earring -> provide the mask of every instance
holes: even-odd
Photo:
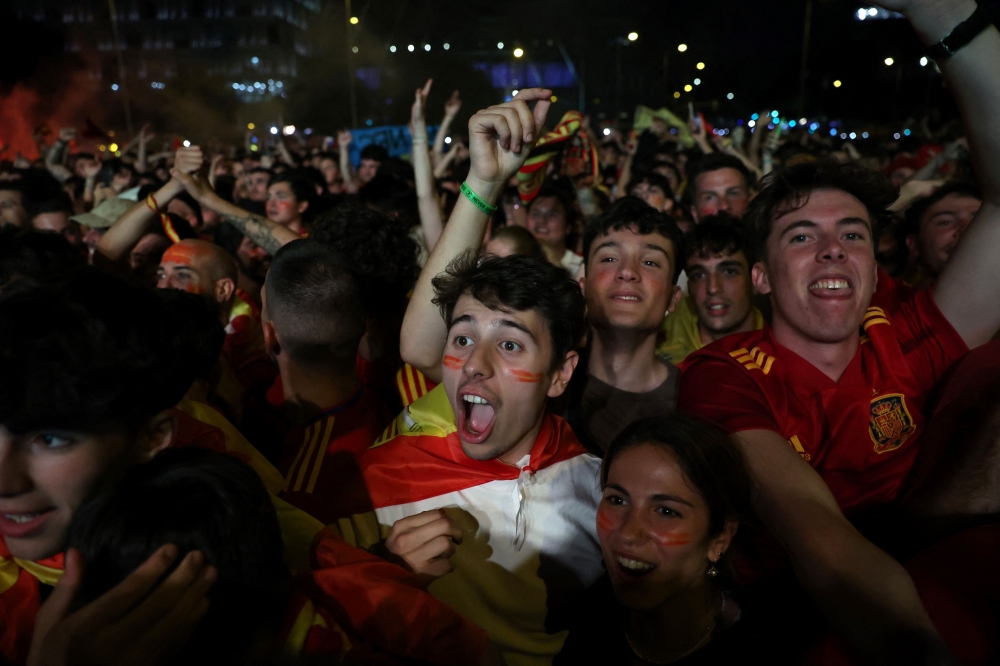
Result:
[[[707,577],[713,578],[717,576],[719,572],[715,566],[715,562],[712,562],[710,567],[706,573]]]

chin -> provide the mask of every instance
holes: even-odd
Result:
[[[489,437],[486,441],[479,443],[470,443],[460,440],[463,451],[465,455],[474,460],[483,461],[494,459],[506,452],[502,447],[492,445]]]

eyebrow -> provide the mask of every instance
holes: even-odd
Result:
[[[792,223],[781,232],[779,239],[784,237],[792,230],[804,228],[817,228],[819,225],[810,220],[801,220]],[[871,226],[866,220],[856,217],[846,217],[837,221],[837,226],[845,226],[862,225],[871,232]]]
[[[621,248],[621,243],[613,240],[609,240],[597,246],[594,250],[595,253],[605,248]],[[669,254],[666,249],[659,245],[652,243],[646,243],[642,246],[646,249],[649,249],[661,252],[669,258]]]
[[[670,494],[654,494],[651,499],[655,501],[667,501],[674,502],[694,508],[693,504],[685,500]],[[625,488],[618,484],[612,483],[608,483],[605,487],[611,488],[625,495],[630,496],[630,494]]]
[[[499,327],[513,328],[526,334],[531,340],[537,344],[537,340],[530,330],[523,325],[511,319],[501,319],[499,323]],[[478,321],[472,315],[466,314],[452,320],[449,330],[458,324],[474,324]]]

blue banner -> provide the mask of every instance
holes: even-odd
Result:
[[[351,129],[352,139],[349,149],[350,162],[357,168],[360,162],[360,153],[363,148],[372,144],[384,146],[391,157],[399,157],[410,154],[412,149],[412,138],[407,125],[405,125]],[[431,126],[427,128],[428,141],[432,143],[435,139],[439,126]]]

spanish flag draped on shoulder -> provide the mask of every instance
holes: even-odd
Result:
[[[600,462],[580,445],[568,424],[558,416],[546,415],[530,454],[514,465],[495,460],[475,460],[464,454],[444,385],[440,385],[405,409],[360,461],[362,482],[353,485],[352,506],[343,508],[338,526],[344,538],[367,550],[385,539],[395,521],[425,511],[443,508],[463,529],[464,537],[451,559],[455,570],[431,583],[428,591],[482,627],[500,647],[508,664],[547,664],[560,651],[576,596],[602,574],[602,557],[596,534],[596,508],[600,498],[598,473]]]

